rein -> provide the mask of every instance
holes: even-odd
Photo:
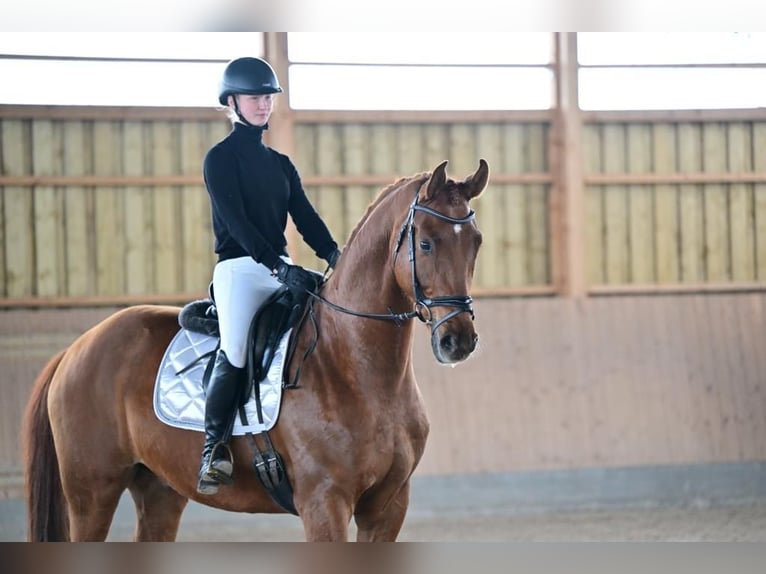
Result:
[[[414,217],[416,210],[453,224],[464,224],[475,220],[475,212],[471,209],[464,218],[454,218],[418,203],[419,193],[425,181],[420,184],[409,208],[408,215],[399,232],[393,253],[392,266],[395,261],[406,233],[408,237],[408,250],[411,269],[413,291],[415,298],[415,307],[412,311],[396,313],[389,307],[389,313],[380,314],[355,311],[336,304],[316,293],[309,293],[310,296],[337,311],[353,316],[377,320],[391,321],[400,326],[410,319],[416,318],[430,327],[432,336],[440,325],[461,313],[468,312],[474,319],[474,312],[472,306],[473,299],[469,296],[446,296],[429,298],[425,296],[416,274]],[[434,323],[432,311],[432,307],[454,307],[452,311]]]

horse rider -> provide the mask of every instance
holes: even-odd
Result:
[[[217,259],[213,275],[213,289],[220,328],[220,348],[217,352],[205,399],[205,437],[196,492],[206,495],[217,493],[221,484],[230,484],[233,480],[233,459],[229,446],[245,371],[249,328],[254,315],[269,296],[283,284],[295,291],[302,290],[312,272],[294,264],[288,255],[285,231],[289,213],[303,239],[331,268],[335,266],[341,251],[328,228],[308,199],[296,168],[289,157],[264,144],[262,137],[274,108],[275,96],[283,91],[273,68],[264,58],[242,57],[228,62],[219,85],[219,100],[232,123],[232,128],[226,137],[209,149],[204,159],[204,180],[210,198]]]

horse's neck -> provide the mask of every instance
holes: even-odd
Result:
[[[372,263],[369,252],[367,257],[359,257],[356,262],[346,261],[344,267],[333,279],[323,293],[329,300],[351,311],[379,315],[408,312],[412,309],[412,305],[395,280],[390,261],[383,263]],[[381,342],[377,331],[394,329],[408,334],[413,323],[407,322],[399,326],[392,320],[373,319],[346,314],[333,310],[332,315],[343,323],[345,329],[359,330],[360,343],[367,343],[366,339],[371,339],[370,343],[378,346]],[[402,344],[409,343],[403,340]],[[387,259],[384,253],[383,259]]]
[[[327,299],[352,311],[382,315],[412,311],[412,303],[399,286],[394,275],[392,261],[393,254],[389,251],[390,230],[395,224],[394,217],[390,216],[384,221],[368,221],[358,232],[351,243],[344,248],[341,263],[323,292]],[[358,317],[341,313],[335,310],[324,309],[326,320],[331,320],[353,343],[356,348],[367,347],[374,350],[374,355],[383,363],[394,361],[403,364],[402,357],[409,357],[411,349],[413,325],[411,320],[399,325],[392,321]],[[406,252],[397,256],[407,257]]]

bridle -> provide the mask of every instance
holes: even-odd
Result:
[[[415,299],[415,308],[411,311],[400,313],[395,313],[389,308],[389,314],[379,314],[354,311],[331,302],[317,293],[308,293],[313,297],[337,311],[354,316],[372,319],[391,321],[400,326],[405,322],[411,319],[416,318],[430,327],[432,336],[443,323],[464,312],[469,313],[473,320],[474,314],[471,297],[466,295],[459,295],[436,297],[426,297],[418,280],[416,271],[414,215],[416,210],[453,224],[464,224],[475,220],[475,213],[472,209],[464,218],[454,218],[418,203],[420,191],[425,181],[420,184],[409,208],[408,214],[399,232],[393,252],[392,265],[394,265],[405,235],[408,235],[408,250],[411,269],[413,291]],[[452,311],[434,323],[432,311],[432,307],[453,307]]]

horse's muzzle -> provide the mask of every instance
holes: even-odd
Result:
[[[432,349],[436,358],[440,363],[447,364],[453,364],[463,361],[468,358],[475,349],[478,342],[478,335],[473,329],[463,330],[456,330],[445,327],[432,335]]]

